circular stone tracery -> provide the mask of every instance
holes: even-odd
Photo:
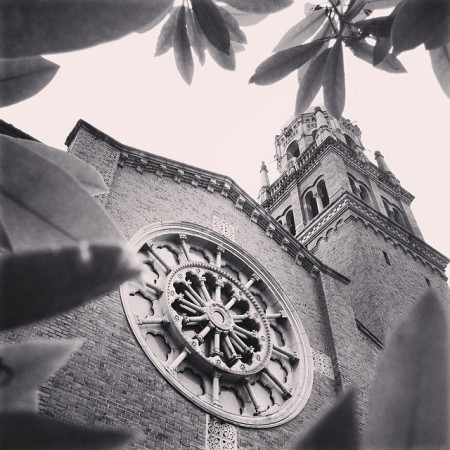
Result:
[[[232,242],[198,225],[182,223],[168,223],[145,227],[130,242],[145,257],[148,270],[143,284],[127,283],[121,287],[121,297],[130,326],[143,349],[163,376],[188,399],[210,413],[241,426],[258,427],[278,426],[293,417],[303,408],[311,393],[313,372],[311,352],[305,332],[284,298],[278,285],[259,263]]]
[[[211,264],[193,261],[175,268],[167,279],[163,311],[168,313],[175,326],[178,345],[186,345],[193,355],[197,355],[212,367],[218,367],[226,373],[241,376],[247,376],[263,369],[271,355],[272,345],[269,322],[258,303],[252,295],[248,288],[221,269]],[[198,330],[192,338],[190,331],[196,325]],[[249,288],[256,280],[255,276],[247,282]]]

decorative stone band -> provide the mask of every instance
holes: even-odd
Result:
[[[381,172],[373,163],[359,159],[356,153],[344,144],[330,137],[318,146],[314,142],[309,146],[296,161],[297,170],[283,173],[268,189],[268,199],[261,205],[270,212],[284,197],[296,180],[301,179],[314,169],[322,158],[331,151],[333,151],[345,159],[351,165],[359,170],[361,170],[377,183],[381,183],[385,189],[395,197],[399,197],[409,204],[413,201],[414,196],[397,184],[392,183],[385,173]]]
[[[444,277],[445,268],[450,261],[443,255],[420,239],[414,236],[402,227],[394,223],[385,216],[351,194],[345,192],[329,209],[327,213],[312,221],[303,231],[299,239],[302,244],[315,247],[321,238],[325,238],[331,227],[335,227],[340,217],[346,212],[350,211],[350,216],[365,223],[376,231],[385,235],[386,239],[391,241],[394,245],[399,246],[407,253],[420,259],[423,264],[428,265],[434,270],[436,270]]]
[[[319,373],[320,373],[333,380],[335,379],[333,371],[331,358],[327,355],[317,350],[312,349],[312,353],[314,366],[314,370]]]

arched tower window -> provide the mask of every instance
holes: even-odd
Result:
[[[392,207],[393,215],[393,220],[398,224],[402,226],[406,226],[403,216],[400,210],[394,206]]]
[[[318,208],[316,200],[314,197],[313,193],[311,191],[306,194],[305,198],[306,208],[309,221],[310,220],[312,220],[318,213]]]
[[[360,189],[359,193],[361,200],[362,200],[366,203],[370,204],[370,199],[368,191],[363,185],[360,185],[359,188]]]
[[[325,208],[329,203],[329,198],[324,180],[321,180],[317,185],[317,190],[319,195],[322,202],[322,206]]]
[[[298,143],[295,139],[294,141],[291,142],[287,148],[286,152],[288,160],[289,159],[294,158],[298,158],[300,155],[300,151]]]
[[[291,210],[287,212],[286,217],[286,224],[289,231],[294,237],[296,233],[295,219],[294,218],[293,211]]]
[[[354,195],[358,195],[358,192],[355,182],[352,177],[349,176],[349,180],[352,191],[352,192]]]

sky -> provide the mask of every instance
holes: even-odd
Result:
[[[133,34],[120,40],[78,52],[46,56],[62,66],[53,81],[36,96],[0,111],[1,118],[47,144],[62,149],[67,136],[80,118],[124,144],[229,176],[255,199],[259,190],[261,161],[268,163],[270,180],[274,181],[278,175],[274,158],[274,138],[294,112],[297,84],[296,73],[271,86],[248,85],[248,81],[258,64],[269,56],[285,31],[304,17],[304,1],[296,1],[293,7],[269,17],[258,25],[244,28],[249,41],[246,51],[237,54],[237,68],[235,72],[223,71],[209,57],[203,69],[197,62],[192,86],[188,87],[177,73],[172,51],[158,58],[153,57],[161,24],[146,34]],[[416,196],[412,208],[427,243],[450,257],[450,241],[448,231],[450,182],[449,177],[450,147],[446,138],[450,123],[450,103],[435,79],[427,52],[421,47],[399,56],[409,73],[400,75],[387,74],[356,58],[345,48],[346,96],[345,117],[358,124],[369,159],[374,161],[373,152],[379,150],[403,187]],[[321,92],[313,104],[324,104]]]

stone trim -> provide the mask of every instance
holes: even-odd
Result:
[[[273,227],[272,239],[281,246],[284,240],[288,241],[286,252],[294,259],[300,250],[305,256],[301,264],[310,274],[314,265],[322,272],[346,284],[350,283],[349,279],[323,263],[311,253],[293,236],[251,197],[236,184],[232,179],[228,177],[156,155],[124,145],[82,120],[79,120],[67,138],[65,144],[70,145],[81,128],[85,129],[89,133],[112,146],[122,156],[117,160],[121,162],[119,167],[131,167],[135,169],[144,157],[146,163],[142,175],[149,173],[155,174],[158,176],[171,178],[174,182],[182,169],[183,177],[179,179],[180,183],[188,183],[196,187],[206,189],[213,195],[218,194],[222,196],[222,192],[226,192],[226,198],[236,204],[237,200],[244,201],[242,211],[250,220],[253,212],[256,208],[261,213],[256,224],[265,232]]]
[[[308,175],[329,152],[333,151],[343,158],[349,165],[368,176],[377,183],[381,185],[383,189],[396,198],[400,198],[409,205],[415,197],[400,186],[392,183],[388,176],[384,173],[380,171],[376,165],[368,161],[361,161],[353,150],[349,149],[345,144],[330,137],[328,137],[325,141],[318,146],[314,141],[300,156],[294,163],[294,170],[285,172],[267,189],[268,199],[261,205],[269,211],[274,209],[278,203],[284,196],[285,192],[289,190],[292,184]]]
[[[207,414],[206,417],[206,435],[205,450],[237,450],[237,431],[236,427]]]
[[[344,192],[334,203],[328,206],[326,210],[312,221],[303,231],[299,237],[300,242],[305,245],[311,244],[315,240],[314,248],[318,246],[319,240],[326,238],[331,229],[336,228],[338,217],[342,216],[346,211],[351,211],[350,217],[364,223],[366,227],[371,227],[376,233],[380,233],[384,235],[385,239],[390,240],[394,246],[400,246],[404,251],[421,260],[424,265],[429,265],[433,270],[437,270],[446,280],[444,273],[447,265],[450,261],[447,257],[436,250],[414,235],[350,193]]]
[[[335,379],[334,375],[332,362],[331,357],[315,349],[311,349],[312,353],[314,368],[315,371],[324,375],[333,381]]]

